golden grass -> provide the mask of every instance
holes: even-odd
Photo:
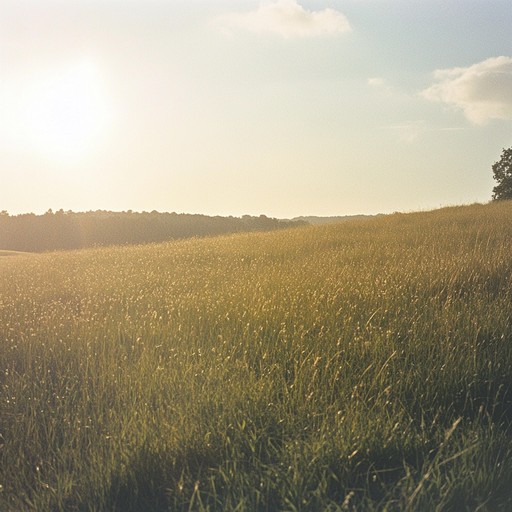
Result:
[[[108,248],[7,259],[0,268],[0,431],[5,442],[0,451],[0,510],[476,510],[509,510],[511,505],[512,447],[510,436],[512,368],[512,203],[451,208],[279,232],[244,234],[128,248]]]

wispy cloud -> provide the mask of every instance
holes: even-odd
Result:
[[[386,84],[385,80],[381,77],[372,77],[367,80],[368,85],[372,87],[379,88],[381,88],[385,86]]]
[[[387,80],[382,77],[372,77],[367,79],[367,84],[371,89],[387,96],[394,94],[404,94],[397,90],[391,85],[387,81]]]
[[[344,14],[339,11],[329,8],[317,11],[309,11],[304,8],[295,0],[276,0],[261,2],[258,8],[252,11],[242,13],[238,12],[227,13],[214,19],[216,25],[225,33],[231,35],[235,31],[239,30],[257,33],[269,33],[276,34],[284,38],[305,37],[315,37],[327,35],[336,35],[351,31],[350,23]]]
[[[421,120],[416,121],[406,122],[402,124],[389,125],[384,127],[385,129],[390,130],[395,133],[400,141],[406,143],[410,144],[417,140],[421,133],[425,132],[425,123]]]
[[[434,76],[437,82],[420,94],[428,100],[442,102],[463,110],[464,114],[474,124],[484,124],[492,119],[501,119],[512,120],[512,57],[500,56],[498,57],[490,58],[465,68],[460,67],[435,71]]]
[[[395,134],[398,140],[404,143],[410,144],[421,138],[427,133],[442,132],[454,132],[463,130],[468,128],[461,126],[450,126],[444,127],[430,126],[423,120],[416,120],[414,121],[406,121],[402,123],[383,126],[382,129],[388,130]]]

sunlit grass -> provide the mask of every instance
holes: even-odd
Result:
[[[512,203],[454,208],[274,233],[257,233],[128,248],[110,248],[2,259],[0,266],[0,430],[4,443],[0,451],[0,511],[85,510],[511,510],[512,502],[511,384],[512,380]]]

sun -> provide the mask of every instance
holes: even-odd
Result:
[[[90,61],[85,60],[76,63],[59,72],[46,73],[44,77],[34,81],[28,90],[25,112],[25,129],[26,135],[34,149],[55,159],[68,161],[82,158],[92,152],[105,137],[111,114],[105,95],[100,73]]]

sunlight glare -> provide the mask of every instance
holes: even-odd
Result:
[[[66,161],[81,158],[91,153],[104,137],[111,116],[104,93],[100,73],[90,61],[81,61],[58,74],[47,74],[44,80],[38,80],[29,90],[25,113],[27,137],[37,150],[53,158]]]

